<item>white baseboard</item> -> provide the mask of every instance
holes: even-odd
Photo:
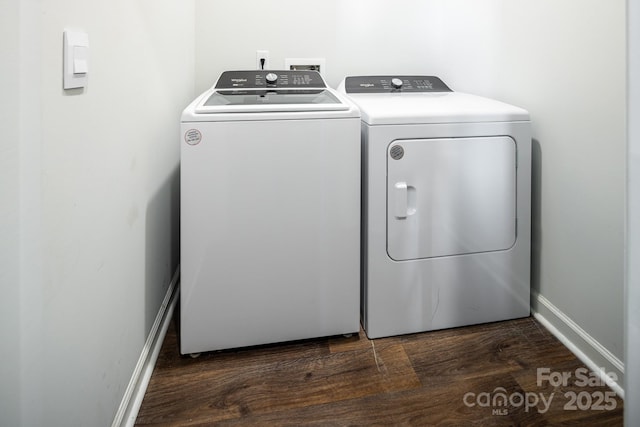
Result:
[[[129,427],[134,425],[150,379],[152,374],[174,310],[177,302],[179,290],[177,285],[179,278],[180,267],[179,265],[171,281],[155,320],[150,331],[140,356],[111,427]]]
[[[624,399],[624,363],[585,331],[580,326],[543,296],[533,292],[532,296],[533,304],[532,310],[534,317],[573,353],[594,373],[598,374],[617,395]],[[617,381],[613,381],[607,373],[615,374]]]

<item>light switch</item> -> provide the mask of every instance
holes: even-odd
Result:
[[[73,73],[74,75],[85,74],[88,72],[88,69],[86,60],[76,59],[74,61]]]
[[[64,89],[82,88],[87,86],[89,67],[89,49],[88,34],[82,31],[68,30],[64,30],[63,65],[63,85]]]
[[[80,74],[84,74],[88,73],[88,47],[80,46],[73,46],[73,74],[75,75]]]

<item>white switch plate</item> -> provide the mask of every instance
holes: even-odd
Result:
[[[63,89],[83,88],[87,86],[89,67],[89,46],[88,35],[86,32],[64,29],[63,46]]]

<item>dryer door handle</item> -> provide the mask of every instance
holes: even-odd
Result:
[[[394,186],[394,216],[398,219],[404,219],[407,217],[408,207],[408,188],[406,182],[397,182]]]

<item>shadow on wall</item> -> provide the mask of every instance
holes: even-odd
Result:
[[[531,285],[532,298],[531,301],[533,311],[537,311],[537,298],[534,296],[539,293],[540,289],[541,255],[542,238],[541,217],[541,193],[542,189],[541,170],[542,155],[540,142],[536,139],[532,139],[532,147],[531,208]]]
[[[180,256],[179,249],[180,223],[179,219],[180,207],[180,179],[179,166],[175,167],[148,202],[146,213],[145,280],[145,332],[147,336],[150,331],[174,274],[179,264]]]

